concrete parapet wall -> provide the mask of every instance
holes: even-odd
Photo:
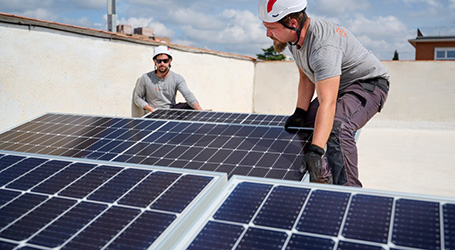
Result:
[[[131,116],[131,108],[132,92],[137,79],[143,74],[154,69],[152,58],[154,46],[105,39],[40,28],[11,25],[0,25],[0,74],[3,78],[0,82],[0,131],[7,129],[47,112],[73,113],[118,116]],[[172,69],[184,77],[188,85],[203,107],[221,111],[252,112],[253,98],[254,60],[232,58],[188,49],[172,49],[174,57]],[[178,100],[183,101],[182,97],[178,95]]]
[[[387,102],[382,112],[374,117],[374,121],[399,121],[412,123],[417,122],[421,123],[444,122],[455,123],[455,61],[383,61],[391,76],[391,88]],[[254,111],[260,113],[291,114],[295,108],[297,97],[297,89],[299,77],[295,62],[257,62],[256,71],[254,99]]]

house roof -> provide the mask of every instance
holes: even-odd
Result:
[[[66,24],[42,20],[10,14],[0,12],[0,24],[10,24],[26,26],[30,28],[37,27],[49,29],[89,36],[113,40],[123,41],[147,45],[156,46],[163,45],[163,43],[144,36],[133,36],[121,33],[112,32],[101,30]],[[210,54],[219,56],[239,59],[256,61],[258,59],[253,57],[230,53],[187,46],[171,43],[166,43],[167,46],[173,49],[195,53]]]
[[[451,35],[450,33],[443,33],[427,35],[426,36],[422,33],[420,29],[417,29],[417,38],[408,40],[415,48],[417,43],[425,43],[436,42],[443,43],[448,42],[452,43],[455,42],[455,35]]]

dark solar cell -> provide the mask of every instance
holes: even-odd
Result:
[[[195,238],[192,242],[187,249],[195,250],[204,249],[232,249],[232,248],[244,230],[244,226],[223,223],[219,222],[209,221],[201,231]]]
[[[84,197],[93,191],[114,175],[121,170],[121,168],[106,166],[101,166],[92,170],[70,186],[59,192],[59,195],[72,197],[77,198],[82,198]]]
[[[2,206],[13,199],[17,197],[22,193],[14,191],[0,189],[0,207]]]
[[[440,219],[439,204],[435,202],[431,202],[405,199],[399,199],[396,201],[395,214],[393,224],[392,241],[395,245],[427,249],[441,249],[440,228]]]
[[[455,204],[446,204],[444,205],[443,206],[443,214],[444,230],[445,247],[446,249],[450,249],[455,247]]]
[[[369,245],[360,243],[356,243],[344,241],[340,241],[338,245],[337,250],[349,250],[353,249],[372,250],[383,250],[384,248],[379,246]]]
[[[11,188],[23,190],[27,190],[39,183],[50,176],[61,170],[69,164],[69,162],[58,161],[52,160],[53,161],[48,161],[24,175],[7,186],[7,188]]]
[[[241,240],[239,244],[236,249],[281,249],[283,246],[288,236],[285,232],[281,232],[263,229],[255,228],[249,228]]]
[[[212,177],[199,176],[193,175],[184,175],[179,179],[160,197],[149,207],[155,209],[180,213],[206,186],[212,179]]]
[[[0,208],[0,218],[2,218],[0,221],[0,228],[4,228],[6,226],[10,223],[19,218],[27,212],[48,198],[46,196],[31,194],[26,193],[11,202]]]
[[[74,200],[63,199],[59,198],[52,198],[43,204],[36,208],[32,211],[10,226],[0,232],[0,237],[14,240],[19,241],[25,240],[31,236],[55,218],[61,214],[65,211],[70,207],[75,204]]]
[[[353,196],[346,220],[343,230],[342,235],[347,238],[372,241],[372,242],[387,243],[390,224],[390,220],[393,204],[393,198],[358,194]]]
[[[107,249],[147,249],[167,228],[177,217],[174,215],[147,211],[142,214],[124,231],[110,244],[108,245]]]
[[[180,176],[179,174],[160,172],[154,172],[141,182],[137,186],[117,203],[134,206],[146,208],[150,204],[160,195]]]
[[[33,237],[29,242],[33,244],[39,245],[52,248],[60,246],[92,220],[108,207],[105,205],[83,201],[78,204],[50,225]]]
[[[249,223],[258,208],[268,193],[272,186],[264,184],[249,183],[245,182],[246,183],[241,183],[233,190],[229,196],[214,215],[214,218],[218,220],[224,220],[237,222],[242,223]]]
[[[93,169],[96,165],[92,164],[78,163],[74,163],[69,166],[60,172],[50,178],[36,187],[31,190],[34,192],[38,192],[48,194],[54,194],[56,193],[86,173]]]
[[[270,195],[265,202],[263,206],[254,220],[254,224],[257,225],[286,229],[292,229],[293,226],[297,218],[310,190],[309,189],[297,188],[282,186],[278,186],[273,189]]]
[[[0,241],[0,249],[4,249],[5,250],[9,249],[13,249],[18,245],[13,243],[12,243],[1,240]]]
[[[2,165],[2,169],[0,177],[0,187],[8,183],[41,164],[45,162],[45,160],[33,158],[25,159],[22,157],[11,157],[7,156],[0,159],[0,164]]]
[[[93,193],[86,199],[112,203],[114,202],[131,189],[135,184],[139,182],[151,172],[146,170],[132,169],[125,169],[98,189]]]
[[[112,239],[125,227],[137,217],[141,211],[137,209],[123,208],[114,206],[110,208],[80,233],[61,249],[100,249],[108,243]]]
[[[311,249],[332,250],[335,244],[333,240],[325,238],[321,238],[317,237],[301,235],[297,234],[292,234],[292,235],[286,248],[286,250],[292,250]]]
[[[333,236],[337,236],[339,231],[350,195],[349,193],[336,192],[321,190],[315,190],[311,194],[300,219],[297,226],[297,229],[302,232],[307,232]]]
[[[8,155],[1,158],[0,159],[0,171],[1,171],[6,168],[24,159],[25,158],[21,156],[9,155]]]

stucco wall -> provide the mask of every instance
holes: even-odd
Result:
[[[455,61],[383,61],[391,76],[391,88],[387,102],[382,112],[373,119],[377,120],[390,120],[408,122],[455,122]],[[258,62],[256,66],[256,72],[254,100],[254,111],[260,113],[291,114],[295,108],[297,97],[297,90],[299,75],[294,62]]]
[[[21,27],[2,25],[0,29],[0,74],[2,78],[0,82],[0,131],[13,127],[25,121],[47,112],[55,112],[123,116],[130,116],[132,93],[137,78],[144,73],[154,69],[151,59],[154,46],[130,43],[49,30],[38,30]],[[188,85],[198,99],[202,107],[221,111],[252,112],[254,69],[254,61],[224,57],[205,53],[199,53],[181,50],[173,50],[174,60],[171,69],[184,76]]]

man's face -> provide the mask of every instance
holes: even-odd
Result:
[[[164,54],[159,54],[161,55],[156,56],[155,60],[154,60],[157,70],[162,73],[166,72],[169,68],[170,64],[172,60],[172,59],[169,58],[168,55]]]
[[[289,42],[289,38],[291,33],[289,29],[287,29],[281,24],[277,22],[273,23],[262,22],[266,29],[266,35],[273,40],[275,51],[280,52],[284,51],[287,45],[287,42]]]

